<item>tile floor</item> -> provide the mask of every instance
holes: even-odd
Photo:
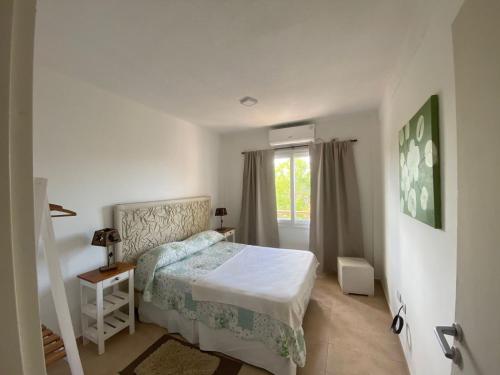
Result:
[[[390,313],[380,284],[376,283],[376,292],[374,297],[344,295],[341,291],[336,278],[332,276],[320,276],[317,280],[303,324],[307,348],[307,359],[306,366],[298,370],[298,375],[405,375],[409,374],[398,339],[388,330],[391,320]],[[106,352],[101,356],[97,355],[95,345],[91,343],[80,347],[80,354],[86,374],[99,375],[116,374],[166,332],[163,328],[151,324],[137,323],[135,335],[128,335],[127,329],[106,341]],[[60,361],[49,368],[48,375],[69,374],[69,367],[65,361]],[[238,375],[248,375],[269,374],[265,371],[245,364]]]

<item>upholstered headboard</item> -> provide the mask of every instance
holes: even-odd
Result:
[[[134,262],[146,251],[165,243],[182,240],[194,234],[209,229],[211,201],[209,196],[199,197],[139,203],[123,204],[114,206],[114,226],[120,233],[122,241],[115,246],[117,261]]]

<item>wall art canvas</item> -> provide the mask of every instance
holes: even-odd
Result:
[[[401,211],[414,218],[435,228],[442,228],[441,211],[441,191],[439,145],[439,122],[438,95],[433,95],[399,132],[400,196]]]

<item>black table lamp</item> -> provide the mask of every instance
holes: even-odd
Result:
[[[115,261],[114,254],[112,248],[115,243],[121,242],[121,238],[118,230],[111,228],[106,228],[99,230],[95,231],[92,241],[92,245],[96,246],[107,247],[107,265],[99,268],[100,272],[104,272],[118,268],[117,267],[114,261]],[[109,263],[111,258],[113,258],[113,263]]]
[[[223,221],[222,217],[227,215],[227,209],[223,207],[219,208],[216,208],[215,212],[215,216],[220,216],[221,224],[220,229],[224,228],[223,227]]]

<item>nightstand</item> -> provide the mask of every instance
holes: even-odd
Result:
[[[101,272],[97,269],[77,276],[80,280],[81,304],[81,315],[83,344],[86,344],[89,340],[97,344],[99,356],[104,353],[104,341],[123,329],[129,326],[129,333],[133,334],[135,330],[134,301],[134,273],[135,265],[128,263],[117,263],[118,268],[105,272]],[[124,292],[119,289],[119,284],[128,280],[128,293]],[[90,299],[89,295],[90,289],[95,290],[95,299]],[[128,315],[121,311],[120,308],[128,304]],[[107,288],[112,288],[108,293],[103,293]]]
[[[235,242],[235,235],[236,229],[234,228],[228,227],[224,227],[222,228],[218,228],[214,230],[222,234],[227,239],[230,237],[232,237],[232,242]]]

